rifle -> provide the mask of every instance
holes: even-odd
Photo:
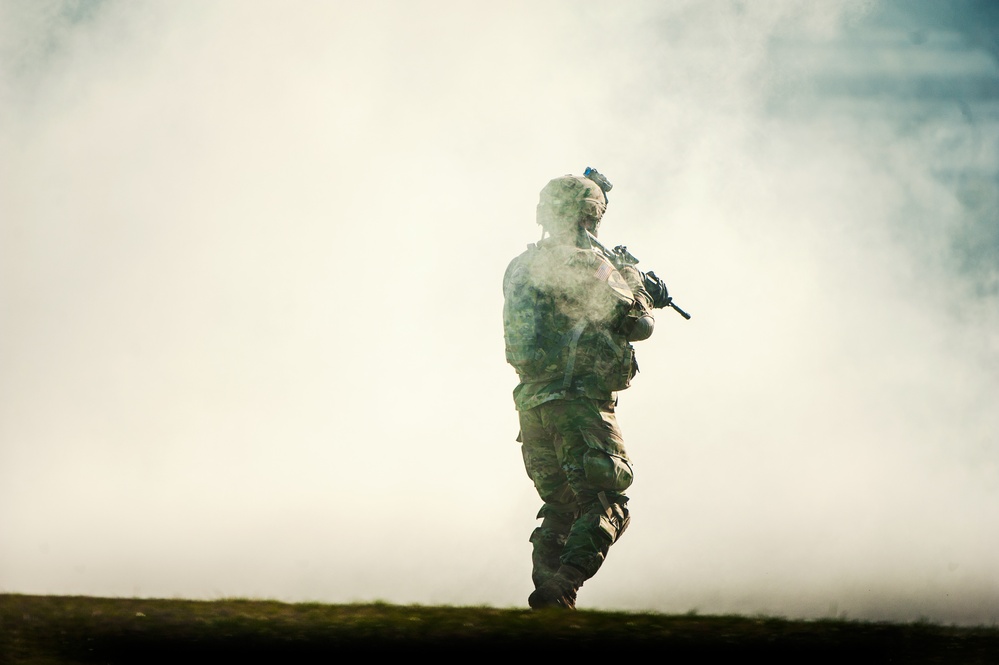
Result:
[[[584,230],[588,241],[592,247],[598,251],[619,270],[625,266],[633,266],[640,261],[623,245],[619,245],[611,249],[606,248],[589,230]],[[672,296],[667,295],[666,299],[667,301],[663,307],[668,306],[676,311],[688,321],[691,317],[689,314],[683,310],[673,302]],[[644,274],[639,271],[643,278]]]

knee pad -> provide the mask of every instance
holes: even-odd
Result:
[[[604,491],[597,493],[603,512],[601,516],[601,526],[611,538],[612,543],[617,541],[627,528],[630,523],[630,513],[627,507],[627,498],[620,495],[616,496],[610,496]]]
[[[603,510],[598,506],[593,510],[582,515],[579,522],[586,525],[585,529],[594,536],[602,537],[607,545],[615,543],[623,533],[631,521],[626,509],[620,506],[614,507],[610,510]]]

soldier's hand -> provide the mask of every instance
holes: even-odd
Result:
[[[672,300],[668,293],[668,290],[663,280],[652,271],[643,274],[643,282],[646,289],[652,298],[652,306],[657,309],[669,306]]]

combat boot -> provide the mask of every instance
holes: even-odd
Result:
[[[571,566],[561,565],[556,574],[543,583],[529,596],[528,602],[531,609],[557,608],[575,610],[576,592],[583,582],[583,574],[577,569]]]

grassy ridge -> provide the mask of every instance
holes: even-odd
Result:
[[[339,605],[251,600],[202,601],[0,594],[0,662],[13,665],[225,662],[233,658],[278,663],[329,662],[338,655],[510,655],[615,656],[621,658],[652,652],[665,658],[764,657],[770,662],[999,663],[999,627],[948,627],[925,623],[893,624],[837,620],[803,621],[732,616],[679,616],[582,610],[574,612],[439,606],[403,606],[380,603]]]

